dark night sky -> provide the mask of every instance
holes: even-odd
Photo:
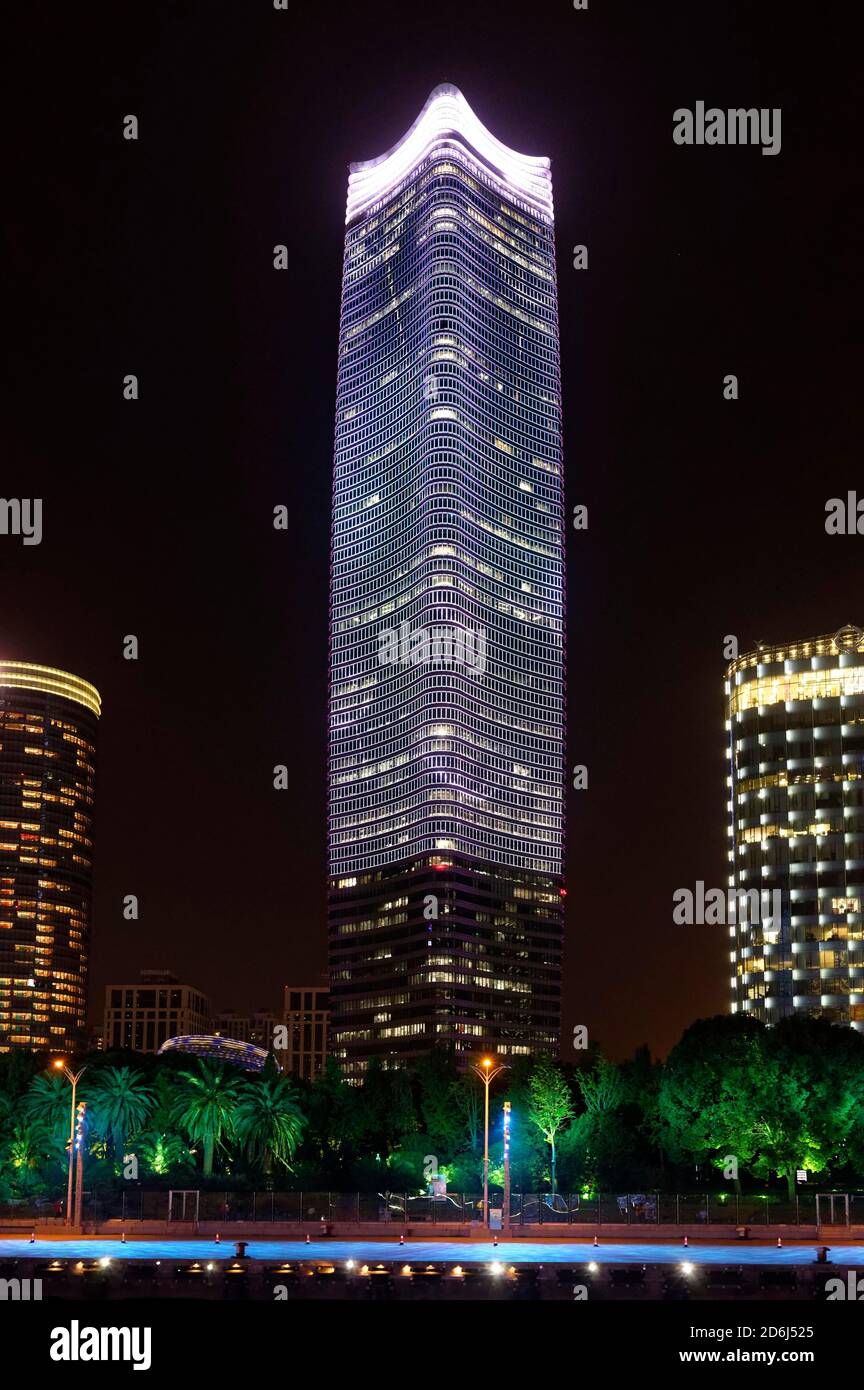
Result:
[[[824,501],[864,483],[860,459],[860,198],[854,48],[841,6],[592,0],[585,14],[565,0],[436,6],[269,3],[115,1],[112,5],[49,5],[16,15],[5,184],[12,197],[5,258],[13,283],[2,495],[44,498],[44,543],[34,548],[0,536],[1,654],[62,666],[95,681],[102,696],[91,1015],[99,1020],[104,983],[163,966],[201,985],[219,1007],[276,1006],[285,980],[314,980],[325,965],[324,773],[330,463],[347,162],[379,155],[402,136],[436,83],[455,81],[488,128],[517,150],[551,155],[556,207],[568,505],[589,504],[590,531],[569,537],[569,762],[589,765],[590,790],[570,795],[565,1044],[579,1022],[617,1056],[646,1039],[661,1054],[692,1019],[728,1007],[728,941],[721,929],[672,926],[674,888],[726,882],[722,636],[782,641],[864,621],[864,538],[825,536]],[[782,153],[773,159],[752,148],[676,148],[671,139],[674,108],[707,105],[782,107]],[[289,536],[271,529],[272,507],[290,505]],[[141,921],[123,922],[122,896],[140,895]],[[272,790],[273,764],[289,764],[291,791]],[[137,372],[142,399],[122,401],[122,377]],[[573,244],[589,245],[590,271],[572,270]],[[272,270],[272,246],[289,245],[290,271]],[[124,634],[140,637],[139,662],[121,659]],[[738,374],[741,400],[723,401],[722,377]],[[120,138],[127,112],[142,124],[137,144]]]

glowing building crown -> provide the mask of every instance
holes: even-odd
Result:
[[[375,159],[350,164],[346,222],[350,222],[394,191],[417,166],[437,150],[448,151],[459,145],[473,152],[486,174],[504,193],[519,196],[546,220],[553,220],[553,204],[549,158],[524,155],[507,147],[488,131],[472,110],[460,90],[451,84],[441,84],[433,90],[413,125],[391,149]]]

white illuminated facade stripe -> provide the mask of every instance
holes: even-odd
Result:
[[[484,179],[506,196],[521,198],[550,223],[554,217],[549,158],[524,155],[507,147],[490,133],[478,119],[459,90],[450,84],[442,84],[434,89],[417,119],[405,135],[385,154],[375,159],[351,164],[346,214],[348,223],[391,195],[421,164],[437,151],[446,152],[455,141],[459,147],[471,149],[482,166]]]

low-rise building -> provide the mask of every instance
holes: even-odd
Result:
[[[328,1050],[329,1008],[329,994],[326,989],[314,986],[286,986],[284,996],[285,1049],[275,1049],[281,1065],[286,1073],[314,1081],[323,1072]]]
[[[136,983],[107,985],[103,1035],[105,1051],[121,1048],[142,1052],[155,1053],[168,1038],[186,1034],[207,1033],[210,1027],[210,1004],[208,998],[195,986],[182,982],[170,972],[144,970]]]

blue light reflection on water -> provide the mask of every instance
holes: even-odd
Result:
[[[689,1261],[694,1264],[757,1265],[794,1265],[814,1263],[816,1243],[776,1247],[737,1242],[724,1245],[669,1243],[607,1243],[594,1247],[588,1242],[543,1243],[527,1241],[493,1243],[409,1240],[402,1247],[395,1241],[321,1239],[308,1244],[299,1240],[246,1240],[246,1257],[266,1262],[352,1259],[359,1263],[418,1262],[467,1264],[497,1261],[506,1264],[533,1263],[574,1265],[585,1262],[665,1264]],[[171,1240],[138,1239],[122,1244],[118,1238],[29,1240],[0,1238],[0,1260],[16,1258],[179,1260],[233,1260],[235,1237],[225,1237],[220,1244],[208,1238]],[[864,1245],[837,1246],[829,1251],[829,1263],[864,1266]]]

